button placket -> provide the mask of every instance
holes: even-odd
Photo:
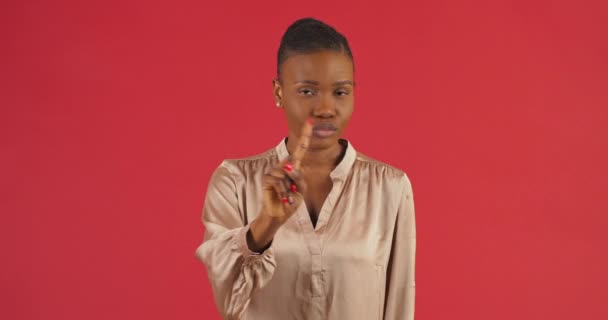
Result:
[[[325,296],[325,287],[322,262],[322,257],[320,253],[311,255],[312,269],[311,285],[312,293],[312,297],[320,297]]]
[[[305,203],[301,208],[301,212],[298,212],[298,222],[303,233],[303,236],[310,254],[310,283],[311,297],[320,297],[325,296],[325,289],[320,240],[312,226]]]

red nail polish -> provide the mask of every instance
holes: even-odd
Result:
[[[289,199],[287,197],[283,197],[282,200],[283,203],[289,203]]]
[[[286,163],[284,166],[284,169],[289,172],[293,171],[293,167],[290,163]]]
[[[297,193],[297,188],[296,184],[291,184],[291,191],[295,193],[296,191]]]
[[[314,123],[315,122],[311,119],[313,118],[308,118],[307,121],[308,124],[313,125]]]

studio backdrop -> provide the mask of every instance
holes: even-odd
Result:
[[[286,27],[298,18],[312,16],[331,24],[348,37],[354,54],[356,87],[354,115],[345,135],[357,150],[404,170],[412,181],[417,221],[416,320],[464,319],[468,320],[607,319],[608,248],[608,143],[608,8],[604,1],[481,1],[39,1],[27,0],[2,3],[1,16],[0,84],[1,246],[0,319],[219,319],[204,266],[193,255],[203,236],[201,213],[209,176],[223,159],[249,156],[272,148],[288,133],[283,111],[274,106],[272,87],[279,41]]]

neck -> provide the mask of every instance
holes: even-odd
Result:
[[[310,145],[302,161],[302,167],[333,170],[343,158],[345,149],[343,145],[336,141],[336,143],[328,147],[316,148]],[[298,140],[296,136],[292,138],[288,138],[286,146],[289,154],[293,154],[293,149],[294,151]]]

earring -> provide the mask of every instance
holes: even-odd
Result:
[[[281,102],[279,101],[276,102],[276,107],[279,108],[281,108]]]

